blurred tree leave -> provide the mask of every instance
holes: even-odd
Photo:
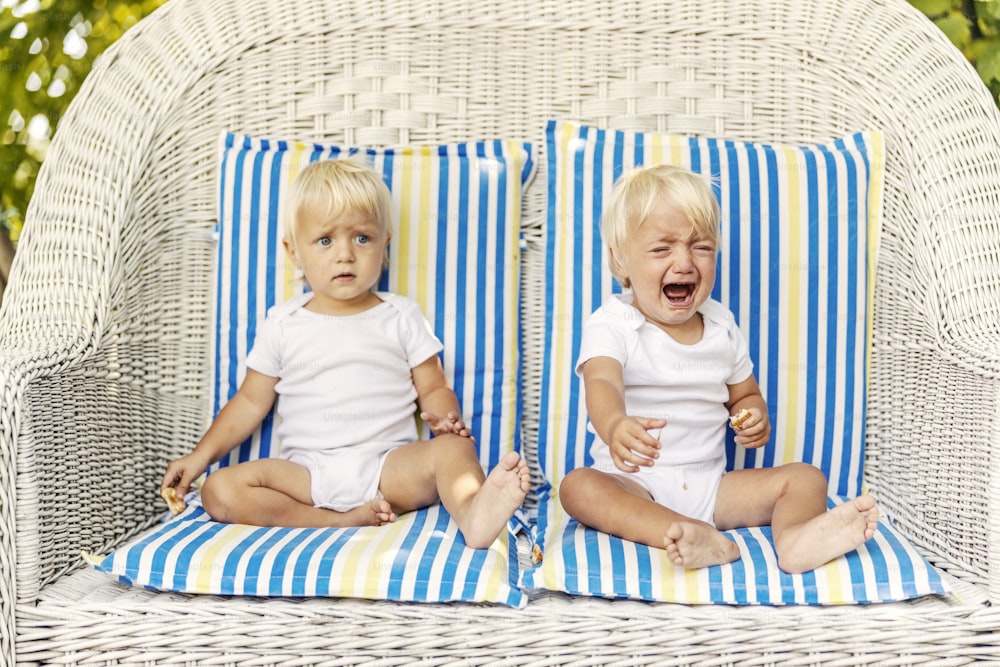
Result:
[[[952,7],[952,0],[909,0],[911,4],[925,14],[931,16],[941,15],[949,11]]]
[[[10,263],[39,168],[60,118],[100,54],[134,24],[157,8],[164,0],[0,0],[0,296],[6,283]]]
[[[960,11],[949,11],[936,19],[935,24],[939,27],[955,46],[967,54],[972,41],[972,22]]]
[[[973,39],[969,52],[970,59],[975,63],[980,76],[990,88],[995,98],[1000,100],[1000,0],[977,0],[974,4],[976,12],[978,33],[977,37]]]
[[[908,0],[911,4],[930,18],[975,67],[980,77],[989,88],[995,100],[1000,101],[1000,0]]]

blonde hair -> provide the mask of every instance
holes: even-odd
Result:
[[[391,213],[391,195],[380,174],[364,163],[351,159],[334,159],[314,162],[302,169],[291,184],[287,199],[284,230],[285,240],[295,248],[295,237],[302,215],[309,210],[323,210],[327,218],[335,217],[347,211],[357,212],[370,217],[377,222],[380,233],[384,233],[388,241],[392,234]],[[388,254],[383,262],[388,263]]]
[[[693,227],[698,237],[711,241],[718,246],[720,239],[719,224],[721,216],[719,205],[706,178],[681,167],[669,165],[654,165],[632,169],[625,172],[616,183],[609,202],[604,211],[601,222],[601,234],[605,244],[615,257],[621,258],[631,233],[646,221],[660,200],[666,199],[686,217]],[[612,271],[625,288],[630,286],[626,276],[618,275],[616,263],[612,261]]]

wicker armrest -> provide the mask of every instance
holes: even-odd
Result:
[[[190,283],[208,280],[212,258],[211,208],[187,210],[186,217],[197,222],[175,229],[157,228],[146,210],[151,203],[142,186],[160,182],[163,174],[147,172],[149,153],[135,146],[150,146],[158,139],[138,118],[151,109],[125,111],[125,106],[138,102],[108,99],[98,87],[85,85],[70,109],[44,165],[28,215],[31,224],[21,240],[0,314],[0,370],[4,384],[2,452],[6,466],[0,475],[16,482],[16,512],[4,501],[6,539],[16,539],[16,555],[2,562],[16,562],[17,600],[34,601],[40,588],[79,563],[80,550],[104,551],[139,531],[164,510],[156,492],[166,460],[189,448],[204,427],[208,345],[208,292],[195,299],[184,296]],[[107,75],[127,87],[132,74],[124,68]],[[154,83],[133,94],[154,97]],[[163,220],[177,215],[173,210],[161,213]],[[99,108],[98,117],[80,111]],[[15,484],[2,484],[9,495]],[[157,101],[169,106],[170,97]]]
[[[17,453],[17,592],[22,599],[32,599],[40,587],[67,571],[78,567],[80,551],[106,551],[145,527],[165,510],[156,493],[166,461],[192,441],[181,433],[183,416],[201,413],[199,401],[172,398],[110,379],[105,355],[97,355],[75,367],[25,381],[24,373],[5,388],[19,394],[5,409],[15,427],[4,434],[4,446],[14,442]]]
[[[885,216],[879,242],[878,266],[874,287],[874,320],[868,405],[866,481],[908,533],[957,575],[990,585],[991,596],[1000,595],[997,546],[998,512],[995,474],[988,464],[1000,430],[997,402],[1000,391],[1000,281],[1000,237],[996,233],[996,212],[1000,207],[1000,123],[995,102],[966,63],[956,64],[953,46],[908,7],[890,20],[908,25],[898,36],[872,44],[873,52],[860,57],[866,62],[891,63],[896,86],[866,85],[864,106],[877,110],[868,122],[887,131]],[[922,32],[920,49],[905,48],[917,32]]]
[[[3,399],[0,403],[0,583],[2,620],[0,638],[14,637],[14,603],[34,604],[42,587],[80,565],[80,551],[107,551],[152,523],[164,510],[156,492],[167,459],[187,448],[203,425],[205,406],[201,399],[163,390],[141,374],[144,356],[129,347],[160,340],[155,321],[133,320],[128,327],[107,327],[108,313],[121,313],[122,306],[107,307],[97,317],[99,298],[111,290],[109,276],[91,269],[100,262],[73,243],[74,237],[39,225],[20,250],[33,261],[16,263],[14,275],[22,276],[6,295],[0,320],[0,378]],[[54,266],[46,276],[38,257],[51,257]],[[84,227],[83,236],[99,236],[102,230]],[[44,212],[43,201],[33,209]]]

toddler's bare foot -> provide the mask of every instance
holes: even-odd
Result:
[[[459,526],[467,545],[472,548],[487,548],[492,544],[513,514],[521,505],[530,487],[530,475],[527,463],[515,452],[509,452],[503,456],[498,464],[489,474],[480,489],[470,502],[469,510]]]
[[[709,524],[691,521],[674,523],[668,529],[663,542],[668,555],[676,566],[692,569],[728,563],[738,559],[740,554],[738,546]]]
[[[800,526],[787,530],[776,545],[781,570],[791,573],[802,573],[819,567],[839,556],[854,550],[873,537],[877,527],[879,512],[875,499],[870,496],[861,496],[837,506]]]
[[[397,517],[388,502],[379,496],[360,506],[344,512],[327,511],[332,515],[330,526],[337,527],[380,526],[394,522]]]

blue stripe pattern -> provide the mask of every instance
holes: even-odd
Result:
[[[256,328],[269,309],[306,289],[283,254],[281,217],[285,191],[298,171],[309,162],[348,155],[367,160],[383,177],[393,196],[395,230],[390,248],[390,268],[378,287],[417,299],[444,346],[444,366],[473,432],[483,465],[491,469],[505,452],[520,449],[519,231],[522,194],[534,171],[530,144],[496,141],[441,146],[375,150],[268,140],[225,133],[220,142],[219,248],[213,352],[213,415],[236,393]],[[527,600],[517,585],[519,573],[514,534],[505,530],[489,549],[468,550],[447,512],[439,505],[406,514],[390,526],[377,528],[321,529],[258,528],[212,523],[193,497],[185,513],[105,558],[98,568],[135,585],[162,590],[233,595],[350,596],[412,601],[468,600],[522,607]],[[273,413],[247,441],[217,465],[223,466],[277,453]]]
[[[439,504],[403,515],[392,527],[324,529],[300,528],[263,528],[215,523],[210,519],[195,498],[183,514],[104,558],[95,568],[113,575],[126,584],[164,591],[233,595],[306,597],[311,596],[360,597],[406,601],[466,601],[489,602],[520,608],[528,601],[518,584],[517,551],[513,535],[505,534],[489,549],[467,549],[448,513]],[[387,531],[393,531],[392,549],[372,548],[385,542]]]
[[[741,558],[729,564],[690,571],[674,567],[662,549],[654,549],[587,528],[565,515],[556,499],[546,496],[538,510],[543,562],[523,572],[522,583],[527,590],[553,590],[578,595],[696,604],[755,605],[779,606],[799,604],[811,605],[864,604],[897,601],[932,595],[949,595],[952,591],[940,575],[890,523],[881,520],[875,537],[857,550],[835,559],[831,564],[803,574],[791,575],[777,569],[770,527],[736,529],[726,533],[740,547]],[[846,501],[844,497],[830,498],[830,506]]]
[[[523,575],[524,586],[586,595],[697,603],[738,604],[825,604],[884,601],[948,592],[938,573],[885,522],[863,548],[813,572],[792,576],[778,570],[768,527],[730,531],[743,556],[736,562],[695,573],[675,570],[663,551],[628,542],[579,525],[563,513],[556,496],[560,479],[571,469],[591,463],[582,386],[574,371],[583,321],[610,294],[621,289],[611,278],[599,229],[600,215],[614,183],[625,169],[654,162],[676,164],[711,177],[722,212],[722,242],[713,297],[728,305],[741,323],[774,426],[771,444],[761,450],[743,451],[728,436],[727,453],[731,468],[763,467],[804,460],[821,467],[828,476],[831,495],[855,497],[861,490],[865,406],[868,297],[869,231],[878,229],[881,168],[881,134],[861,133],[823,145],[794,147],[606,130],[551,120],[545,133],[549,165],[546,252],[546,327],[538,455],[545,477],[534,540],[545,559]]]
[[[722,244],[713,296],[732,309],[747,339],[756,374],[771,411],[773,441],[760,451],[738,449],[729,433],[726,447],[730,469],[779,465],[793,461],[811,462],[828,474],[831,494],[856,495],[861,491],[866,389],[867,294],[868,230],[878,224],[880,211],[870,207],[868,183],[875,168],[871,155],[881,152],[881,134],[864,132],[824,145],[794,147],[605,130],[550,120],[546,137],[550,159],[546,273],[546,309],[554,315],[546,321],[539,456],[545,477],[555,485],[569,469],[588,464],[593,435],[587,432],[583,388],[574,371],[583,321],[610,294],[621,289],[611,277],[599,229],[600,216],[615,181],[626,168],[657,162],[675,163],[710,177],[722,208]]]

